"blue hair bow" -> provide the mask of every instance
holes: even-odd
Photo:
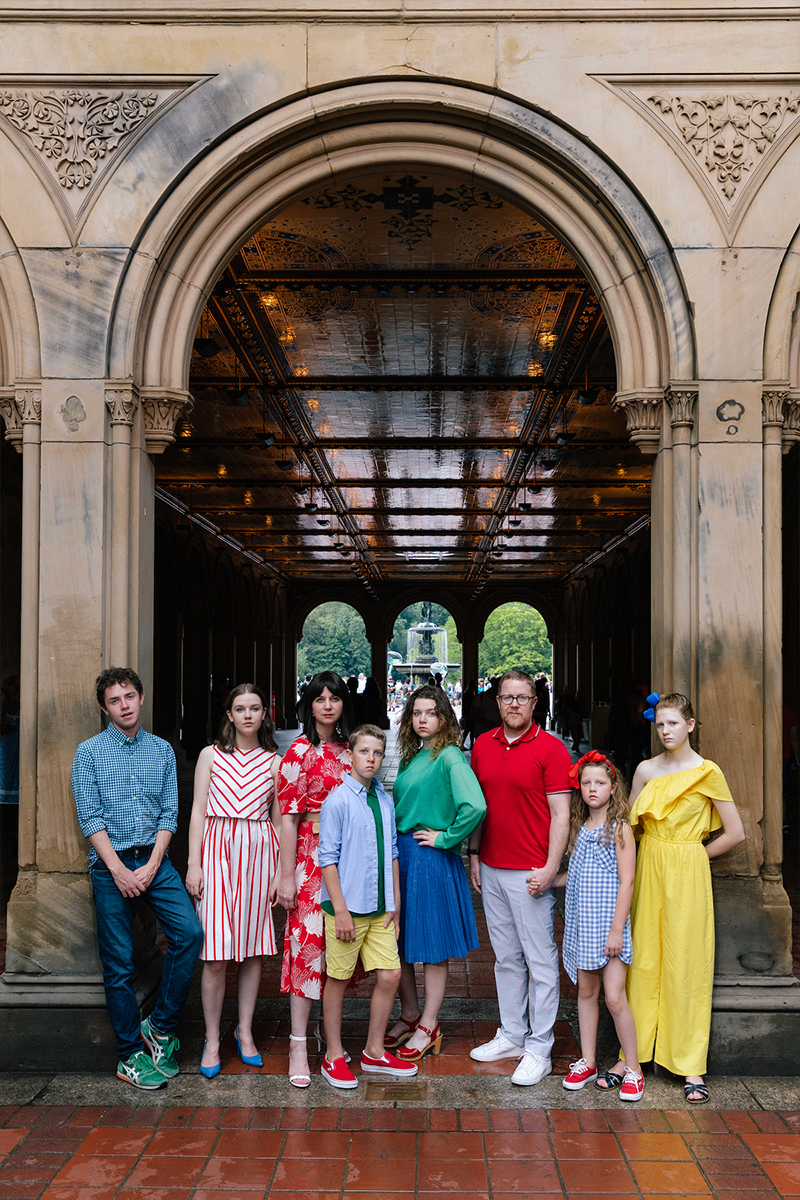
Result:
[[[660,699],[660,694],[653,692],[646,697],[646,702],[649,707],[646,707],[643,712],[643,716],[649,721],[653,723],[655,719],[655,707]]]

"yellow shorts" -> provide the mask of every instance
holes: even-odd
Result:
[[[396,969],[400,966],[394,923],[390,921],[388,927],[384,928],[385,914],[374,916],[354,916],[355,940],[347,942],[336,939],[335,917],[323,912],[325,925],[327,974],[333,978],[343,980],[351,978],[360,955],[365,970],[382,969]]]

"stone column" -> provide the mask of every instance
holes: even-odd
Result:
[[[6,424],[6,438],[23,456],[21,612],[20,677],[20,795],[19,818],[19,864],[21,869],[28,869],[35,863],[36,855],[38,659],[40,480],[41,446],[41,382],[18,385],[13,394],[0,399],[0,412]]]
[[[24,383],[0,399],[7,435],[24,453],[21,684],[21,805],[20,874],[9,905],[6,968],[0,988],[4,1037],[0,1046],[0,1066],[23,1064],[36,1069],[108,1067],[113,1060],[113,1041],[105,1007],[85,843],[79,828],[69,776],[76,744],[101,730],[101,716],[92,690],[95,676],[112,661],[137,667],[135,638],[148,643],[152,617],[152,542],[141,530],[152,519],[153,495],[150,465],[131,467],[147,450],[133,382],[85,378],[47,379],[39,384]],[[144,999],[156,983],[162,958],[141,931],[137,952],[139,996]],[[149,686],[149,670],[144,671],[145,691]]]
[[[672,434],[672,567],[671,572],[672,594],[672,637],[671,688],[690,697],[695,694],[693,662],[693,588],[694,534],[695,528],[692,479],[691,446],[697,390],[697,384],[670,384],[667,394]]]
[[[129,613],[132,608],[138,614],[138,606],[130,604],[131,496],[131,437],[135,410],[138,404],[138,395],[132,386],[123,382],[105,388],[105,403],[109,413],[111,432],[112,507],[110,535],[110,627],[108,641],[110,665],[126,666],[131,665],[129,646]]]
[[[384,632],[380,631],[371,638],[371,674],[378,684],[381,694],[382,711],[380,724],[381,728],[389,729],[389,722],[387,708],[387,653],[389,640]]]

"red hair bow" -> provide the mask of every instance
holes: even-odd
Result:
[[[584,765],[589,764],[605,764],[610,768],[613,781],[616,782],[616,772],[613,763],[603,754],[595,750],[591,750],[578,759],[576,763],[571,767],[568,776],[571,787],[578,791],[580,787],[580,774]]]

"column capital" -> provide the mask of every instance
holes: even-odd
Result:
[[[661,433],[664,396],[664,390],[660,388],[649,388],[633,391],[616,393],[612,401],[612,406],[615,410],[624,412],[630,440],[645,454],[657,454]]]
[[[670,424],[673,429],[687,428],[692,429],[694,425],[694,417],[699,385],[694,381],[676,381],[670,383],[666,391],[666,398],[671,410]]]
[[[160,454],[175,441],[175,428],[180,416],[188,416],[194,404],[191,394],[186,391],[153,387],[141,387],[140,393],[144,419],[146,449],[149,454]]]
[[[22,454],[23,430],[24,425],[41,425],[41,412],[42,394],[40,381],[18,382],[12,387],[0,388],[0,412],[6,427],[5,436],[18,452]]]
[[[783,453],[788,453],[794,443],[800,441],[800,387],[796,388],[788,388],[784,402],[784,424],[782,434]]]
[[[762,426],[784,428],[786,415],[785,404],[790,390],[788,382],[782,381],[765,381],[762,385]]]
[[[106,383],[104,393],[105,403],[110,415],[111,426],[120,425],[131,427],[133,423],[135,412],[139,402],[138,392],[132,380],[111,380]]]

